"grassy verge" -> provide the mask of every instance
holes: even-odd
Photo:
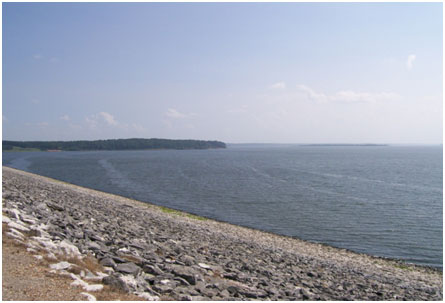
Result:
[[[158,206],[161,211],[165,213],[172,214],[180,216],[184,216],[189,218],[197,220],[204,221],[208,220],[207,218],[183,212],[173,209],[161,206]]]

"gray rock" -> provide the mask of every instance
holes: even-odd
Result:
[[[208,301],[208,298],[201,296],[191,296],[191,301]]]
[[[174,280],[179,282],[182,285],[186,286],[190,286],[190,283],[186,280],[180,277],[176,276],[174,279]]]
[[[121,263],[116,265],[115,268],[116,271],[119,272],[127,274],[130,274],[135,276],[140,272],[141,268],[135,264],[131,262],[126,262],[128,263]]]
[[[105,285],[109,285],[111,287],[125,292],[129,292],[129,289],[127,285],[122,280],[115,276],[107,276],[102,279],[102,283]]]
[[[106,258],[101,259],[99,263],[103,266],[110,267],[112,267],[114,270],[116,266],[116,264],[113,259],[109,257],[104,257]]]
[[[83,231],[79,230],[75,230],[73,233],[73,237],[78,239],[82,239],[84,238],[84,234]]]
[[[92,240],[96,242],[105,242],[105,239],[102,237],[96,234],[92,234],[88,237]]]
[[[240,292],[240,288],[237,286],[232,285],[227,287],[227,291],[232,295],[236,294]]]
[[[127,260],[126,260],[117,256],[113,255],[110,257],[117,263],[125,263],[129,261]]]
[[[129,247],[130,246],[137,249],[142,250],[144,250],[146,246],[144,243],[140,243],[139,241],[132,241],[129,243]]]
[[[255,289],[257,290],[242,290],[241,289],[240,294],[248,298],[252,298],[255,299],[259,298],[263,298],[267,297],[268,293],[260,289]]]
[[[173,274],[182,278],[192,285],[195,285],[197,281],[197,279],[200,275],[188,267],[177,265],[172,265],[172,272]]]
[[[172,292],[174,288],[175,287],[170,284],[157,284],[153,286],[153,290],[154,290],[159,293],[163,294]]]
[[[64,211],[64,207],[61,206],[55,203],[49,201],[45,201],[48,208],[49,208],[56,211]]]
[[[101,246],[98,243],[90,241],[86,243],[86,244],[87,249],[94,250],[92,251],[97,251],[101,250]]]
[[[48,210],[48,207],[46,203],[40,202],[42,203],[38,203],[35,208],[35,209],[40,210],[44,210],[42,211]]]
[[[196,263],[195,258],[192,257],[188,255],[185,255],[180,258],[180,259],[185,265],[190,266],[194,265]]]
[[[189,295],[183,295],[179,297],[179,300],[182,301],[193,301],[193,297]]]
[[[220,292],[220,296],[224,298],[229,298],[230,296],[230,294],[228,290],[226,289],[225,289]]]
[[[156,264],[152,265],[149,264],[145,264],[142,269],[146,273],[154,275],[162,275],[164,272],[160,269],[159,268]]]

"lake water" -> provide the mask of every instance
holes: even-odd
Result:
[[[442,268],[443,226],[442,146],[308,146],[286,145],[229,145],[228,149],[210,150],[98,151],[84,152],[3,152],[3,165],[9,166],[83,186],[185,211],[223,221],[311,241],[323,243],[373,255],[401,259],[414,263]]]

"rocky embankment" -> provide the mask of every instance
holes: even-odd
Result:
[[[178,300],[349,300],[442,300],[442,273],[436,270],[373,257],[344,250],[307,242],[175,212],[129,199],[83,188],[35,175],[3,167],[3,205],[4,221],[14,230],[10,233],[20,239],[25,232],[31,235],[30,239],[49,254],[61,251],[79,257],[93,254],[104,268],[104,273],[83,273],[99,282],[137,294],[143,298],[152,299],[166,298]],[[54,268],[62,272],[69,266],[69,262],[62,263]],[[92,288],[100,286],[88,285]],[[79,279],[73,274],[73,279]]]

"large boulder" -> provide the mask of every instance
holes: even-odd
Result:
[[[135,276],[140,272],[141,268],[135,264],[131,262],[126,262],[128,263],[121,263],[116,265],[115,268],[116,271],[119,272],[126,274],[130,274],[134,276]]]
[[[178,265],[172,265],[171,267],[171,271],[174,275],[182,278],[192,285],[195,285],[197,281],[200,277],[200,274],[193,270],[192,268],[184,266]]]

